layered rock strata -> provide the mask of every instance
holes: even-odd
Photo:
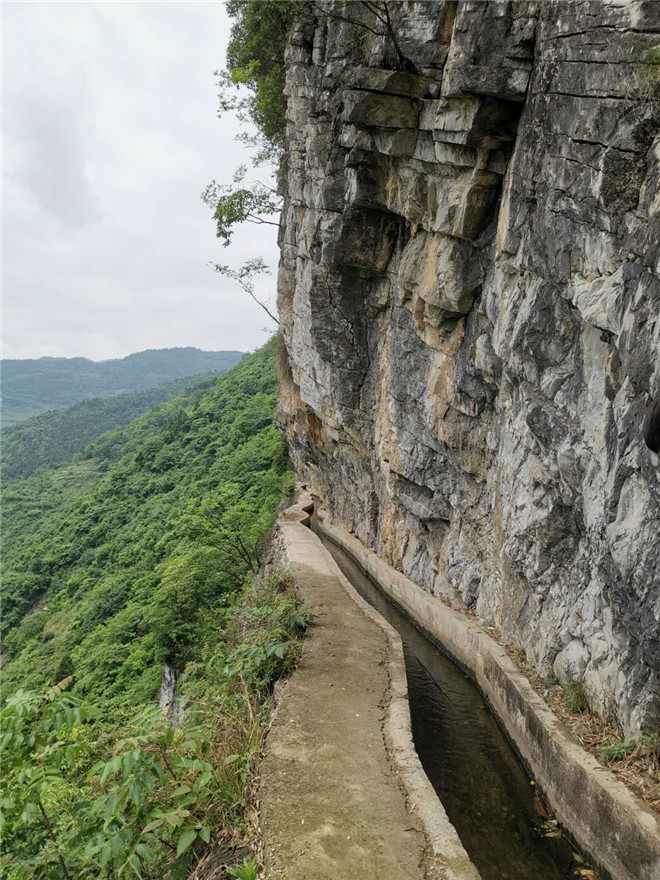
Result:
[[[280,401],[280,419],[298,475],[322,494],[331,516],[423,588],[495,625],[542,674],[584,683],[593,707],[628,736],[660,725],[660,467],[643,442],[641,426],[647,404],[660,390],[660,183],[659,90],[660,3],[613,0],[562,2],[388,2],[391,31],[379,24],[363,3],[327,3],[293,28],[287,55],[287,195],[282,223],[279,304],[287,355]]]

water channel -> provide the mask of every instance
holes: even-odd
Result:
[[[313,516],[312,526],[347,578],[364,599],[382,615],[399,633],[403,643],[414,743],[421,762],[467,852],[484,880],[567,880],[587,871],[586,861],[568,838],[550,822],[528,773],[478,689],[466,673],[400,611],[347,553],[319,531],[318,523]]]

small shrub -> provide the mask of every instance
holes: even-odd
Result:
[[[257,876],[257,867],[256,863],[253,859],[249,859],[241,865],[228,869],[228,874],[236,880],[256,880]]]
[[[616,742],[604,748],[601,753],[601,761],[607,764],[616,762],[622,760],[635,752],[643,753],[655,751],[658,752],[660,745],[660,736],[656,733],[651,734],[628,740]]]
[[[644,109],[653,109],[660,100],[660,47],[656,47],[645,52],[638,63],[633,64],[629,89],[631,99]]]
[[[604,748],[601,753],[601,761],[604,763],[610,763],[621,760],[631,753],[634,747],[633,744],[634,741],[618,741]]]
[[[564,688],[564,698],[567,709],[572,712],[577,713],[583,713],[589,710],[588,696],[585,688],[582,682],[569,682]]]

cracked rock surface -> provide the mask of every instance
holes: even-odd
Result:
[[[568,2],[459,2],[389,3],[399,49],[413,64],[400,71],[392,41],[317,10],[294,28],[287,53],[287,196],[283,217],[278,295],[289,368],[280,397],[280,418],[298,475],[322,493],[331,516],[423,588],[499,627],[541,673],[584,682],[593,708],[627,735],[659,728],[660,713],[660,466],[641,438],[644,410],[660,390],[660,143],[656,67],[644,61],[660,41],[660,3],[595,0]],[[350,16],[368,15],[359,3],[351,3]]]

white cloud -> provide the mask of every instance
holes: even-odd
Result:
[[[8,3],[4,4],[3,56],[5,125],[4,179],[4,356],[82,355],[100,360],[147,348],[192,344],[207,349],[252,348],[265,341],[263,312],[230,283],[210,270],[210,261],[236,264],[262,253],[274,268],[277,261],[274,227],[249,227],[238,231],[233,247],[224,250],[215,237],[213,223],[199,195],[212,178],[229,181],[233,170],[245,159],[244,148],[233,140],[239,128],[234,119],[218,120],[214,70],[222,66],[230,27],[222,2],[60,3]],[[262,296],[274,295],[275,274],[258,285]]]

